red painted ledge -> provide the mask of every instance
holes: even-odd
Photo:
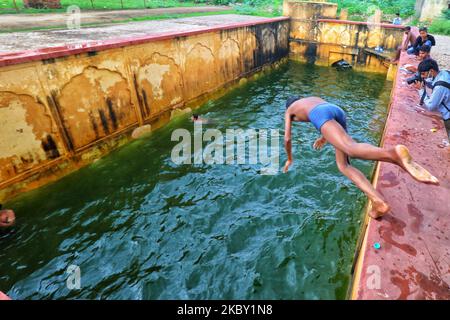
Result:
[[[192,36],[205,33],[246,27],[282,21],[288,21],[290,17],[278,17],[276,18],[266,18],[258,21],[226,24],[213,27],[205,27],[183,32],[175,32],[163,33],[155,35],[139,37],[116,39],[78,44],[46,48],[9,53],[0,54],[0,67],[41,60],[58,58],[78,54],[90,52],[99,51],[152,42],[171,39],[178,37]]]
[[[7,295],[0,291],[0,301],[6,300],[10,300],[12,299],[7,296]]]
[[[439,179],[440,185],[436,186],[420,183],[414,180],[401,168],[389,163],[379,163],[374,180],[375,187],[385,198],[391,207],[390,212],[379,220],[369,220],[355,271],[352,295],[352,299],[370,300],[421,299],[450,300],[450,149],[446,130],[440,113],[427,111],[418,105],[419,99],[417,91],[405,81],[410,75],[398,70],[391,98],[391,105],[383,137],[383,145],[389,148],[401,143],[408,147],[414,159],[421,164]],[[400,59],[399,66],[406,64],[419,64],[414,55],[410,56],[403,52]],[[382,247],[376,248],[377,242]]]
[[[319,19],[316,21],[320,22],[324,22],[342,24],[360,25],[375,26],[386,28],[398,29],[403,30],[406,26],[383,23],[376,23],[357,21],[346,20],[332,19]]]

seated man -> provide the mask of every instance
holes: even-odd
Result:
[[[410,26],[406,26],[405,29],[405,36],[406,34],[405,40],[402,45],[402,50],[405,51],[410,47],[414,45],[416,41],[416,36],[412,33],[411,28]]]
[[[418,59],[419,61],[423,61],[427,59],[431,59],[430,50],[431,52],[431,47],[427,45],[422,45],[422,46],[419,51]],[[418,67],[411,65],[409,65],[405,68],[408,70],[415,73],[418,71]]]
[[[327,141],[334,146],[336,155],[336,162],[339,170],[361,189],[369,198],[372,203],[372,211],[368,214],[373,218],[377,218],[388,212],[390,208],[384,199],[382,195],[378,192],[361,172],[350,164],[349,157],[370,160],[390,162],[399,166],[409,173],[412,177],[421,182],[437,184],[439,183],[437,178],[433,176],[425,169],[413,161],[407,148],[402,145],[398,145],[392,148],[381,148],[368,144],[355,142],[347,133],[347,128],[345,112],[341,108],[318,97],[311,97],[300,99],[297,97],[292,97],[286,102],[285,123],[285,146],[288,158],[284,167],[284,172],[287,172],[289,167],[293,161],[292,155],[291,130],[292,121],[311,122],[322,135],[312,146],[316,149],[321,149]]]
[[[394,19],[392,23],[395,25],[400,25],[402,24],[402,20],[400,16],[400,13],[396,13],[396,17]]]
[[[427,45],[431,47],[436,45],[435,39],[432,35],[428,34],[427,27],[423,27],[419,29],[419,34],[421,34],[417,38],[413,46],[407,49],[407,53],[412,55],[413,54],[418,55],[419,53],[420,47],[423,45]]]
[[[15,221],[15,215],[13,211],[11,210],[2,210],[2,206],[0,203],[0,227],[9,227],[13,225]]]
[[[391,63],[395,63],[400,59],[401,51],[406,51],[415,44],[416,38],[414,34],[412,33],[411,28],[410,26],[406,26],[404,30],[405,30],[405,38],[403,43],[397,48],[396,57],[392,59]]]
[[[432,92],[430,96],[426,96],[426,88],[423,88],[423,83],[421,82],[416,83],[416,87],[419,89],[419,93],[423,101],[423,106],[430,111],[440,111],[450,138],[450,71],[440,71],[437,62],[432,59],[426,59],[419,64],[418,71],[421,75],[422,79],[432,78],[431,86],[432,88]]]

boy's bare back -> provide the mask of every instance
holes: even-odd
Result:
[[[295,121],[309,121],[308,116],[309,112],[315,107],[320,104],[325,103],[326,103],[326,101],[318,97],[306,97],[308,98],[303,98],[296,101],[289,107],[287,111],[291,116],[295,116]]]

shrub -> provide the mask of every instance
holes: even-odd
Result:
[[[447,35],[450,35],[450,20],[439,19],[435,19],[432,23],[429,28],[429,32],[431,33]]]

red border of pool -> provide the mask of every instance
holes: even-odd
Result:
[[[450,270],[448,264],[450,260],[450,202],[450,147],[445,148],[445,141],[448,142],[447,133],[440,113],[427,111],[418,105],[419,97],[417,90],[406,83],[406,79],[411,76],[400,70],[397,74],[391,98],[391,105],[383,138],[383,145],[389,148],[401,143],[407,146],[415,160],[426,168],[439,179],[440,185],[436,186],[420,183],[414,180],[403,170],[392,164],[380,162],[375,181],[376,189],[384,196],[391,207],[391,211],[379,220],[371,219],[368,223],[356,270],[353,286],[352,298],[360,300],[427,299],[450,300]],[[398,65],[410,64],[417,65],[418,61],[413,57],[403,52]]]
[[[172,39],[178,37],[191,36],[206,33],[245,27],[283,21],[288,21],[290,17],[280,17],[276,18],[266,18],[263,20],[258,20],[246,22],[220,25],[212,27],[205,27],[183,32],[171,32],[154,35],[139,37],[116,39],[80,44],[69,45],[16,52],[0,54],[0,67],[48,59],[58,58],[78,54],[96,51],[100,51],[122,47],[141,44],[151,42]]]
[[[369,22],[353,21],[347,20],[329,19],[319,19],[316,21],[321,22],[325,22],[342,24],[361,25],[373,26],[377,26],[385,28],[402,29],[406,28],[404,27],[406,26],[383,23],[373,23]]]

